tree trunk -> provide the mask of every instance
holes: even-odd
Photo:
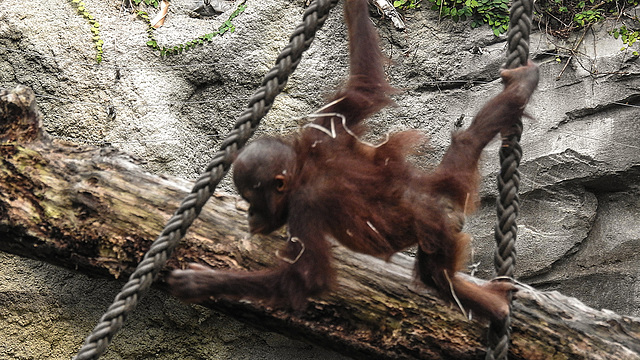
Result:
[[[100,148],[52,139],[42,130],[32,91],[19,86],[14,91],[0,91],[0,250],[47,261],[83,271],[118,277],[129,275],[190,188],[190,184],[183,180],[146,173],[127,156],[109,147]],[[265,308],[258,304],[212,301],[205,305],[262,328],[318,344],[357,358],[396,359],[477,359],[483,357],[487,324],[465,319],[457,308],[449,306],[415,285],[412,279],[412,258],[400,254],[386,262],[334,246],[339,279],[337,289],[324,297],[312,300],[305,312],[293,313]],[[576,299],[556,293],[543,293],[521,285],[513,305],[514,312],[510,359],[640,359],[640,319],[589,308]],[[256,270],[274,263],[276,249],[283,243],[284,236],[248,236],[245,218],[246,205],[234,196],[215,194],[168,261],[167,269],[182,267],[189,262],[197,262],[218,268]]]

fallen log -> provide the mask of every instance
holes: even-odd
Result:
[[[190,188],[190,184],[182,179],[148,174],[128,156],[110,147],[97,147],[53,139],[43,131],[33,92],[25,87],[20,86],[13,90],[0,93],[0,250],[57,264],[87,272],[118,278],[129,275]],[[483,357],[487,324],[465,319],[459,310],[444,303],[425,290],[415,286],[412,280],[412,259],[405,255],[397,255],[389,262],[350,252],[337,245],[334,249],[339,280],[337,289],[324,297],[312,300],[305,311],[297,313],[271,309],[247,302],[210,301],[207,306],[259,327],[317,344],[356,358],[377,359],[477,359]],[[576,299],[553,292],[542,293],[521,284],[514,306],[511,359],[640,359],[640,319],[589,308]],[[194,261],[218,268],[256,270],[275,263],[275,253],[286,237],[279,235],[247,238],[246,204],[233,195],[215,194],[169,260],[165,271]]]

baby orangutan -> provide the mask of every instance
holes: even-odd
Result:
[[[478,194],[478,160],[483,149],[497,134],[506,135],[521,116],[538,82],[538,67],[531,63],[517,69],[501,71],[505,89],[481,109],[467,130],[453,134],[451,144],[438,167],[431,173],[424,172],[408,162],[405,158],[422,136],[414,130],[392,134],[385,143],[376,147],[365,144],[357,139],[367,130],[361,121],[392,102],[387,95],[393,90],[385,80],[378,38],[369,18],[367,0],[346,0],[345,17],[349,30],[350,76],[346,84],[323,109],[319,118],[296,135],[288,138],[262,138],[248,145],[239,155],[234,164],[234,181],[241,196],[250,203],[248,219],[251,233],[269,234],[287,224],[291,238],[279,253],[280,265],[272,269],[253,272],[218,271],[192,264],[188,270],[174,270],[167,280],[174,295],[186,301],[195,302],[214,297],[258,300],[274,306],[302,309],[309,298],[326,292],[334,282],[329,238],[335,239],[351,250],[387,259],[395,253],[418,243],[416,275],[422,283],[438,291],[440,296],[451,301],[456,297],[465,308],[491,320],[502,320],[509,312],[507,296],[514,286],[504,282],[490,282],[481,286],[466,281],[456,273],[464,267],[469,237],[461,232],[459,219]]]

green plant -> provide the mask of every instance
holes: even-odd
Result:
[[[627,27],[623,25],[619,29],[615,29],[611,32],[615,39],[620,38],[625,45],[619,50],[624,51],[630,48],[637,41],[640,36],[640,30],[631,31]],[[637,50],[633,50],[632,54],[638,57],[639,53]]]
[[[596,9],[594,10],[585,10],[574,15],[573,21],[580,26],[583,27],[586,25],[595,23],[600,21],[604,19],[604,15],[602,13],[603,9]]]
[[[421,7],[421,0],[394,0],[393,4],[395,8],[404,9],[416,9]]]
[[[86,9],[84,2],[80,0],[71,0],[71,2],[76,9],[78,13],[84,17],[88,22],[91,26],[90,30],[92,33],[92,39],[97,52],[96,59],[97,63],[102,62],[103,48],[104,41],[100,37],[100,24],[95,20],[94,16],[89,13]]]
[[[454,21],[472,19],[471,23],[472,29],[487,23],[492,29],[495,35],[497,36],[507,31],[509,22],[509,13],[508,0],[427,0],[432,3],[430,10],[438,11],[441,17],[450,18]],[[412,4],[419,8],[419,1],[415,0],[396,0],[393,5],[398,8],[411,8]]]
[[[480,0],[477,7],[472,7],[473,13],[473,20],[471,24],[472,27],[478,27],[484,23],[488,24],[492,29],[496,36],[506,32],[508,30],[509,22],[509,11],[508,0]]]
[[[144,1],[145,4],[149,6],[154,6],[152,7],[158,8],[159,4],[159,0],[144,0]],[[133,4],[138,5],[143,1],[143,0],[131,0]]]
[[[547,31],[554,36],[566,38],[570,32],[604,20],[607,16],[619,18],[621,13],[626,9],[640,5],[640,0],[537,0],[535,5],[534,16],[535,21],[542,23]],[[455,21],[471,19],[470,27],[475,28],[485,24],[489,25],[497,36],[507,31],[509,24],[509,13],[508,0],[428,0],[431,4],[430,9],[439,12],[441,17],[450,18]],[[394,0],[394,7],[402,9],[412,9],[419,8],[422,0]],[[619,28],[616,36],[623,36],[623,41],[627,47],[635,42],[637,32],[631,32],[627,29]]]
[[[180,54],[184,51],[189,50],[196,46],[201,45],[206,41],[210,43],[215,36],[220,36],[227,32],[235,32],[235,27],[231,21],[244,11],[247,7],[243,1],[223,24],[218,29],[212,33],[205,34],[183,44],[179,44],[171,46],[160,46],[155,38],[155,29],[151,24],[149,15],[143,11],[138,11],[137,15],[142,19],[147,22],[148,26],[147,31],[149,40],[146,44],[155,50],[159,51],[161,57]],[[152,0],[144,0],[147,1],[154,1]]]

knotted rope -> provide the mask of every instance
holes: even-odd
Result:
[[[167,259],[212,194],[217,185],[228,171],[235,155],[254,133],[260,121],[270,109],[276,96],[282,91],[289,77],[299,64],[302,54],[310,45],[317,31],[322,27],[330,10],[337,4],[337,0],[314,0],[304,13],[302,23],[298,25],[290,38],[290,42],[279,55],[275,65],[266,75],[261,85],[251,98],[247,107],[239,117],[233,129],[224,141],[205,171],[196,182],[191,192],[182,202],[159,236],[152,244],[150,248],[110,307],[90,334],[74,359],[78,360],[97,359],[105,352],[113,336],[119,331],[127,317],[134,309],[138,302],[150,287],[156,275],[165,264]]]
[[[498,186],[499,196],[497,202],[497,212],[498,220],[495,227],[496,252],[493,258],[497,276],[513,278],[516,260],[516,250],[515,245],[517,233],[516,219],[519,211],[519,199],[518,192],[520,181],[520,174],[518,168],[522,155],[522,150],[519,144],[522,131],[522,123],[520,118],[514,129],[514,134],[503,140],[499,153],[501,168],[498,178]],[[533,4],[533,0],[514,0],[510,13],[510,22],[508,36],[508,50],[505,68],[509,69],[518,67],[527,64],[529,56],[529,41]],[[492,322],[489,329],[488,344],[486,360],[496,360],[507,359],[511,329],[511,314],[501,323]]]

